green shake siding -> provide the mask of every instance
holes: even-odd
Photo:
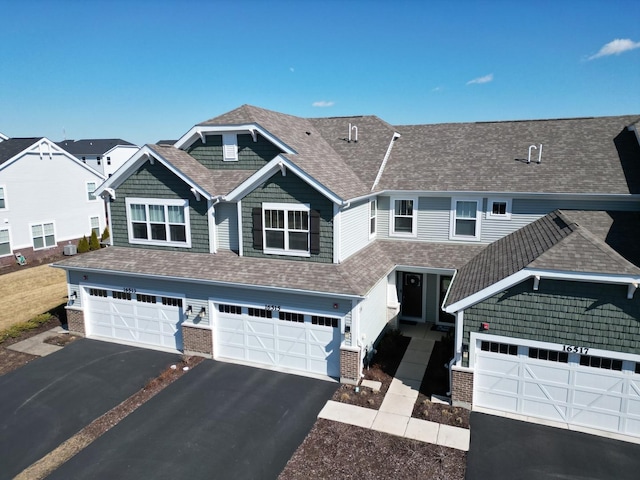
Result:
[[[207,135],[205,144],[199,139],[186,151],[206,167],[210,169],[253,170],[257,170],[261,168],[280,153],[281,151],[263,137],[259,135],[257,137],[257,142],[254,142],[252,136],[248,134],[237,134],[238,150],[238,161],[223,161],[222,146],[222,135]]]
[[[283,177],[281,173],[277,173],[242,199],[243,233],[243,255],[249,257],[277,258],[325,263],[333,263],[333,203],[296,176],[290,173]],[[311,209],[320,212],[320,253],[305,257],[266,255],[260,250],[253,249],[252,208],[261,207],[263,202],[309,204]]]
[[[200,253],[209,253],[209,243],[207,213],[207,202],[203,197],[197,202],[189,186],[159,162],[152,165],[146,162],[140,169],[129,177],[116,191],[116,198],[111,204],[111,220],[113,240],[115,246],[162,250],[186,251]],[[172,247],[132,244],[128,242],[128,231],[125,199],[128,197],[178,199],[187,199],[189,203],[191,238],[191,248]]]
[[[640,354],[640,295],[636,294],[632,300],[627,299],[627,286],[541,279],[538,292],[533,290],[533,280],[523,282],[464,311],[464,343],[469,343],[471,331],[479,332],[482,321],[490,324],[488,334],[522,338],[559,344],[568,344],[621,352]]]

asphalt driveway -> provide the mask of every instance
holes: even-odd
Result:
[[[157,479],[275,479],[312,427],[320,410],[339,385],[335,383],[238,365],[207,360],[166,388],[54,472],[48,479],[131,479],[150,478]]]
[[[638,480],[640,473],[640,445],[600,437],[577,432],[518,421],[476,412],[471,412],[471,441],[467,461],[466,480],[473,480],[538,480],[544,478],[570,480],[621,479]]]
[[[33,361],[21,368],[0,377],[0,478],[11,478],[48,453],[92,421],[136,392],[173,362],[180,360],[178,355],[86,339],[82,339],[70,344],[58,352]]]

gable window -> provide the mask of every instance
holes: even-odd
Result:
[[[187,247],[191,247],[188,200],[152,199],[126,198],[129,239],[129,243]]]
[[[308,205],[263,203],[263,218],[264,252],[270,254],[282,254],[308,256],[310,252],[310,209]]]
[[[391,201],[392,208],[391,215],[390,235],[397,236],[416,236],[417,212],[417,199],[408,199],[404,198],[400,199],[396,198]]]
[[[3,256],[9,255],[12,253],[10,243],[10,237],[8,229],[0,229],[0,257]]]
[[[377,201],[374,199],[369,202],[369,224],[370,222],[369,234],[370,238],[375,236],[376,232],[377,210]]]
[[[471,240],[480,241],[480,199],[452,199],[452,205],[450,231],[450,238],[454,239]]]
[[[237,135],[234,133],[223,133],[223,161],[238,161],[238,156]]]
[[[488,200],[486,216],[487,218],[496,219],[509,220],[511,217],[511,199],[489,198]]]
[[[99,217],[95,216],[97,217],[90,217],[90,223],[91,231],[96,233],[99,239],[100,237],[100,226]]]
[[[6,203],[5,193],[5,189],[4,187],[0,187],[0,209],[5,209],[7,208]]]
[[[33,246],[34,250],[41,249],[54,246],[56,245],[54,229],[54,223],[44,223],[42,224],[35,224],[31,226]]]
[[[90,201],[94,201],[97,197],[93,194],[96,189],[96,182],[86,182],[87,195],[87,199]]]

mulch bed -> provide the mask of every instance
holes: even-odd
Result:
[[[403,478],[455,480],[464,479],[466,468],[466,452],[435,445],[322,419],[318,419],[311,431],[279,476],[279,480],[306,480],[310,478],[335,479],[399,479]]]
[[[402,336],[399,332],[393,331],[387,333],[380,343],[369,367],[364,369],[364,379],[382,382],[382,387],[378,393],[369,388],[360,386],[356,393],[356,387],[352,385],[341,385],[333,395],[332,400],[334,401],[378,410],[409,344],[411,338]]]

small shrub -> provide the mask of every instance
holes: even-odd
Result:
[[[89,251],[90,251],[89,241],[87,240],[86,236],[83,236],[83,238],[79,240],[77,248],[78,253],[85,253]]]
[[[49,313],[43,313],[25,322],[19,323],[12,326],[0,332],[0,343],[2,343],[9,338],[17,338],[25,332],[37,328],[43,324],[47,323],[53,316]]]
[[[101,236],[100,240],[103,241],[108,240],[106,239],[110,238],[110,233],[108,225],[104,230]]]
[[[90,251],[99,250],[100,248],[100,244],[96,233],[95,230],[93,230],[90,237],[89,244],[89,249]]]

